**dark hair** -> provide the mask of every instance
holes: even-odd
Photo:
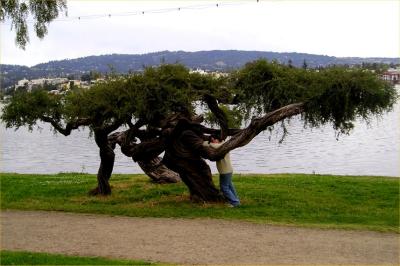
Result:
[[[211,134],[209,139],[211,142],[211,138],[216,139],[219,141],[221,141],[221,140],[220,136],[213,134],[212,135]]]

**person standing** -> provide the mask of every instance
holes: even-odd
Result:
[[[231,163],[229,151],[222,160],[216,161],[216,164],[219,174],[220,189],[226,199],[229,201],[230,207],[236,207],[240,205],[240,201],[238,197],[235,189],[232,182],[233,168]],[[215,149],[219,148],[224,142],[219,140],[216,136],[210,136],[210,140],[203,143],[205,146],[209,146]]]

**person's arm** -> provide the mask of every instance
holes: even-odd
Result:
[[[181,140],[185,146],[189,148],[193,151],[197,153],[202,157],[206,159],[208,159],[212,161],[216,161],[220,160],[224,158],[224,155],[218,155],[215,148],[210,147],[211,145],[204,146],[204,140],[192,131],[191,130],[187,130],[183,132],[181,136]]]
[[[217,149],[221,146],[222,146],[223,143],[221,142],[217,143],[210,143],[210,147],[215,148],[213,149]]]

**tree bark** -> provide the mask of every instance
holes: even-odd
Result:
[[[185,121],[183,124],[186,130],[182,128],[171,134],[169,144],[167,144],[164,160],[168,167],[173,170],[178,172],[182,180],[188,186],[192,200],[198,200],[208,202],[214,202],[224,200],[218,189],[216,189],[212,181],[210,168],[202,158],[209,159],[215,161],[222,159],[229,151],[247,144],[262,131],[268,127],[284,119],[301,113],[304,109],[304,103],[297,103],[288,105],[266,114],[262,117],[253,119],[248,127],[238,132],[218,149],[207,147],[203,145],[203,128],[198,126],[192,126]],[[175,129],[180,128],[178,124]]]
[[[145,174],[149,176],[152,182],[161,184],[170,183],[176,183],[181,180],[178,174],[170,169],[161,162],[163,160],[158,155],[164,151],[165,146],[162,140],[151,140],[138,144],[134,142],[134,138],[145,134],[144,132],[137,130],[126,130],[128,131],[114,133],[107,138],[113,147],[117,144],[119,144],[124,155],[131,157],[133,161],[137,162]]]
[[[160,184],[172,183],[176,183],[180,181],[181,180],[179,174],[171,170],[165,166],[162,162],[162,158],[160,157],[156,157],[152,159],[147,161],[139,161],[137,162],[146,175],[149,176],[152,182]]]
[[[212,176],[210,168],[203,158],[201,156],[201,150],[204,148],[203,143],[202,132],[190,127],[190,124],[186,124],[185,127],[178,125],[169,137],[167,143],[163,162],[171,169],[179,174],[182,180],[189,189],[191,200],[202,202],[220,202],[225,200],[221,193],[215,186],[212,180]]]
[[[112,146],[108,141],[108,134],[103,130],[95,130],[94,134],[95,136],[95,141],[98,146],[100,150],[99,155],[100,153],[100,164],[99,169],[97,175],[97,179],[98,183],[97,187],[89,192],[90,195],[107,195],[111,194],[111,188],[109,182],[113,169],[115,159],[115,155],[114,150]]]
[[[223,140],[227,137],[228,133],[228,120],[226,115],[223,110],[219,108],[217,100],[213,97],[207,94],[203,96],[203,98],[206,103],[211,111],[215,116],[219,124],[221,129],[219,138]]]
[[[40,119],[44,122],[50,123],[54,128],[56,130],[60,133],[66,136],[70,135],[71,131],[80,127],[81,126],[87,126],[91,124],[92,122],[91,120],[87,118],[82,118],[74,120],[76,121],[71,121],[64,125],[64,128],[58,120],[48,116],[46,116],[42,115]]]
[[[211,170],[203,158],[215,161],[220,160],[230,151],[236,148],[246,145],[256,136],[268,127],[286,118],[299,114],[304,111],[304,103],[297,103],[282,107],[259,118],[253,118],[250,124],[247,128],[240,130],[225,129],[226,134],[234,134],[230,139],[223,144],[220,148],[216,149],[209,147],[203,146],[205,132],[214,132],[212,130],[186,119],[180,119],[173,129],[167,129],[160,133],[154,138],[145,140],[140,143],[135,143],[135,137],[145,133],[136,129],[130,131],[130,135],[128,140],[127,132],[120,132],[112,134],[109,138],[110,143],[119,144],[123,153],[142,165],[144,169],[152,169],[151,161],[165,150],[165,154],[162,161],[168,168],[177,173],[185,184],[189,189],[192,201],[215,202],[224,201],[223,196],[215,186],[212,180]],[[149,170],[149,176],[152,174],[153,170]],[[150,165],[144,165],[150,163]]]
[[[219,160],[224,157],[225,154],[232,150],[246,145],[256,136],[261,132],[267,129],[267,127],[272,125],[289,117],[302,113],[304,110],[304,103],[295,103],[280,108],[274,111],[268,113],[262,117],[258,118],[253,118],[251,122],[248,127],[240,131],[233,136],[220,147],[217,149],[211,149],[203,150],[202,157],[213,161]]]
[[[165,155],[163,160],[169,168],[178,173],[181,179],[189,189],[190,199],[195,202],[221,202],[225,201],[225,199],[218,189],[215,186],[212,179],[211,169],[203,159],[191,161],[199,167],[189,167],[184,167],[187,161],[181,158],[173,159],[169,158],[167,159]]]

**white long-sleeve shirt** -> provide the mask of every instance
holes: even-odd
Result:
[[[223,159],[220,160],[216,162],[216,165],[219,173],[222,174],[232,173],[233,172],[233,168],[231,163],[230,156],[229,152],[228,152]],[[216,149],[220,147],[223,143],[224,142],[218,143],[214,143],[206,141],[202,143],[204,146],[208,146],[213,148]]]

